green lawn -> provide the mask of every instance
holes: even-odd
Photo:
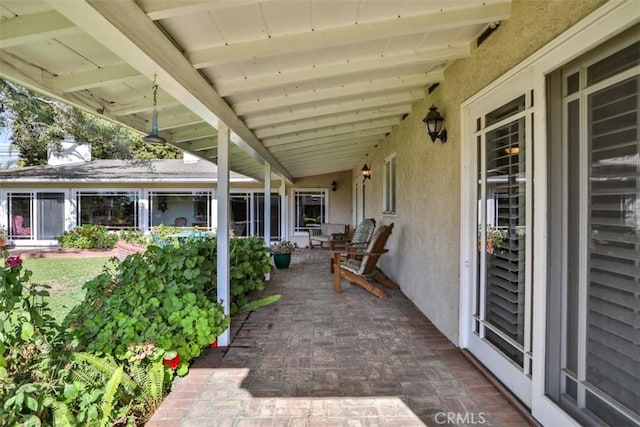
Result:
[[[82,301],[85,293],[81,286],[87,281],[95,277],[102,272],[110,257],[89,257],[87,258],[28,258],[23,260],[23,268],[33,271],[31,279],[32,283],[50,285],[49,291],[51,295],[49,301],[53,316],[60,322],[72,307]],[[114,264],[109,263],[109,267],[113,268]]]

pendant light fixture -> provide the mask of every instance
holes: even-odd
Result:
[[[143,141],[154,144],[165,144],[166,140],[162,137],[158,135],[158,127],[157,98],[157,94],[158,86],[154,75],[153,94],[153,105],[152,122],[151,133],[144,137]]]

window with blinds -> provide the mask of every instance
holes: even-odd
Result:
[[[563,264],[550,279],[550,294],[563,298],[562,314],[551,313],[548,337],[560,337],[563,350],[558,359],[549,359],[547,392],[549,396],[586,424],[603,423],[610,425],[640,425],[640,44],[636,32],[631,38],[627,36],[613,54],[605,55],[597,51],[580,59],[554,74],[561,78],[563,90],[563,122],[555,125],[564,129],[563,150],[549,146],[550,155],[561,156],[565,159],[556,166],[566,169],[566,174],[551,172],[550,193],[564,192],[566,201],[550,202],[551,223],[564,231],[550,236],[551,253],[565,252]]]
[[[484,302],[484,338],[520,367],[524,364],[525,310],[525,236],[526,200],[525,115],[525,96],[523,95],[485,115],[478,125],[484,127],[484,161],[480,164],[479,181],[480,206],[478,222],[479,226],[479,247],[485,249],[479,258],[479,271],[483,272]]]
[[[640,169],[638,127],[640,78],[636,76],[591,94],[588,99],[589,159],[588,231],[589,231],[587,300],[586,373],[585,380],[629,408],[640,408],[640,182],[638,174]]]

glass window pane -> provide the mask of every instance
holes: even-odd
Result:
[[[589,224],[588,271],[586,381],[629,408],[640,408],[640,334],[637,329],[640,324],[640,218],[640,168],[639,129],[640,97],[639,92],[640,76],[626,80],[590,95],[588,99],[588,120],[590,157],[589,170]]]
[[[8,211],[9,215],[8,222],[9,226],[8,235],[9,239],[31,239],[33,234],[32,223],[33,219],[32,212],[32,195],[29,193],[8,193]]]
[[[324,191],[294,191],[295,217],[294,231],[305,231],[310,229],[319,227],[321,224],[326,222],[326,195]]]
[[[117,192],[80,192],[77,196],[77,201],[78,217],[80,224],[86,224],[103,225],[111,229],[120,229],[125,228],[138,227],[137,212],[137,208],[138,198],[137,193]]]

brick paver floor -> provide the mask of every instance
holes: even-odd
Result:
[[[528,426],[527,422],[496,389],[461,353],[400,291],[390,291],[390,300],[381,300],[358,287],[344,283],[342,294],[335,294],[328,268],[329,251],[317,249],[295,251],[290,269],[276,271],[264,294],[281,294],[282,298],[276,303],[233,319],[231,345],[225,349],[212,349],[195,362],[187,376],[176,381],[171,392],[147,425],[151,427],[178,426],[433,426],[443,425]]]

